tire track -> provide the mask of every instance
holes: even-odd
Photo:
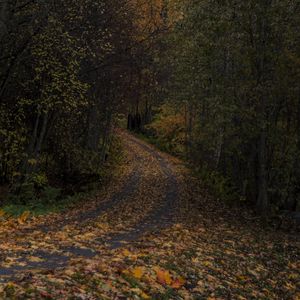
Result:
[[[108,201],[100,204],[94,210],[87,211],[58,223],[50,226],[41,225],[37,228],[44,232],[59,232],[67,225],[74,225],[83,228],[87,222],[91,222],[105,212],[113,208],[130,199],[134,200],[134,196],[140,185],[143,174],[143,156],[138,154],[140,152],[133,149],[143,150],[142,153],[146,153],[156,160],[162,173],[164,174],[165,187],[164,196],[154,209],[150,212],[130,230],[124,232],[107,235],[96,239],[89,244],[89,248],[83,248],[76,246],[68,246],[58,245],[57,251],[51,253],[48,251],[40,249],[35,251],[29,250],[18,254],[18,258],[15,262],[17,264],[7,268],[0,268],[0,282],[8,281],[14,278],[19,274],[23,274],[35,270],[53,270],[63,268],[67,266],[71,257],[80,257],[88,259],[102,253],[92,250],[93,242],[95,247],[106,243],[109,249],[114,249],[122,247],[125,243],[129,243],[137,241],[140,237],[149,232],[159,230],[173,223],[178,199],[178,184],[175,173],[172,168],[172,165],[153,148],[140,141],[136,138],[128,134],[124,134],[126,146],[130,152],[129,154],[134,157],[133,164],[133,169],[125,183],[120,190],[115,193]],[[30,261],[30,256],[40,257],[40,261]]]
[[[157,160],[159,164],[161,171],[165,174],[166,178],[165,196],[163,200],[161,205],[153,210],[142,220],[132,229],[120,234],[116,234],[111,236],[107,242],[109,245],[110,249],[116,249],[122,247],[125,243],[129,243],[138,240],[142,236],[147,233],[158,230],[162,229],[167,226],[171,225],[174,221],[174,219],[179,198],[178,182],[170,164],[167,160],[160,155],[158,151],[142,142],[136,138],[132,136],[128,135],[129,140],[134,143],[147,152]]]

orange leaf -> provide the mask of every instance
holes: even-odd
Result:
[[[173,282],[171,287],[175,289],[179,289],[185,284],[185,280],[181,277],[178,278]]]
[[[5,213],[6,214],[4,210],[1,209],[0,212],[0,217],[4,217]]]
[[[20,224],[24,224],[30,215],[30,212],[28,211],[24,211],[20,217],[19,215],[18,222]]]
[[[171,285],[172,281],[169,271],[167,271],[158,269],[156,270],[157,278],[158,282],[164,285]]]

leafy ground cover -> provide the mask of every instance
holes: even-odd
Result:
[[[230,209],[223,204],[211,198],[179,160],[159,152],[152,147],[127,134],[121,133],[128,154],[119,174],[106,189],[96,196],[63,214],[55,213],[45,216],[34,217],[24,212],[18,219],[6,218],[5,214],[1,214],[0,249],[0,299],[295,299],[299,299],[300,282],[299,235],[264,228],[258,219],[253,219],[251,212],[235,208]]]

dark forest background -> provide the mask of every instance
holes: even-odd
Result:
[[[120,146],[113,129],[126,121],[129,129],[144,135],[163,149],[184,159],[191,164],[206,185],[210,186],[221,199],[232,199],[255,206],[260,213],[269,214],[284,210],[296,211],[300,209],[300,90],[299,1],[276,0],[242,1],[192,0],[188,1],[98,0],[54,0],[50,1],[32,0],[1,0],[0,8],[0,200],[7,200],[5,189],[12,196],[10,201],[24,203],[40,198],[44,191],[55,194],[55,189],[62,189],[70,183],[76,186],[89,179],[98,181],[112,167],[108,161],[113,161],[118,154]]]

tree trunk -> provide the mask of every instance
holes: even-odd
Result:
[[[266,67],[266,51],[268,40],[268,35],[267,14],[270,7],[272,1],[268,0],[262,1],[262,9],[258,18],[259,37],[257,51],[258,62],[257,67],[257,87],[260,94],[260,101],[258,105],[259,111],[259,115],[261,118],[261,126],[258,147],[258,160],[259,164],[258,169],[258,176],[259,180],[258,185],[258,190],[257,209],[265,218],[269,212],[268,185],[267,162],[267,123],[268,119],[267,114],[267,88],[264,83],[265,79]]]
[[[113,112],[110,112],[108,113],[107,122],[103,139],[102,147],[101,152],[101,158],[102,162],[105,162],[107,155],[107,150],[108,148],[110,135],[111,131],[112,113]]]
[[[266,144],[267,136],[265,128],[261,133],[260,138],[258,150],[259,164],[259,187],[258,191],[257,208],[261,214],[262,213],[265,217],[268,214],[269,210],[269,204],[267,186],[268,186],[267,182],[266,157]]]
[[[47,129],[48,121],[48,113],[45,113],[43,119],[43,121],[41,131],[37,141],[36,144],[33,155],[33,157],[36,161],[36,162],[32,168],[31,167],[30,172],[36,172],[38,168],[38,160],[41,150],[43,143],[45,139]]]

